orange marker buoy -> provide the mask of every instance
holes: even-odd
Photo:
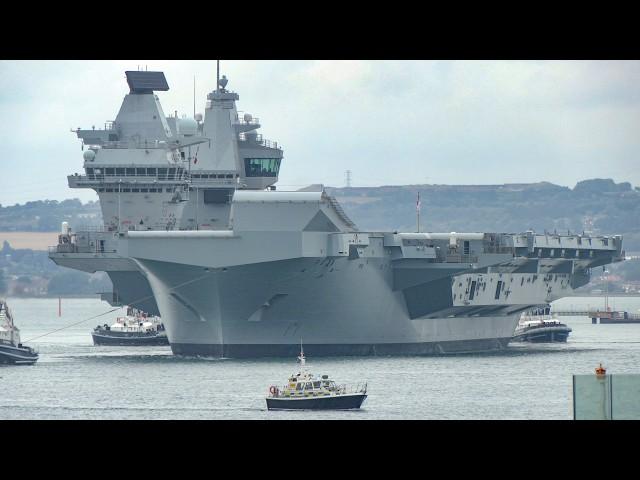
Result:
[[[595,370],[596,375],[598,376],[602,376],[606,374],[606,370],[603,366],[602,368],[602,364],[600,362],[599,367],[598,366]]]

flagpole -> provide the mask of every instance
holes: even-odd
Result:
[[[421,208],[420,201],[420,192],[418,192],[417,197],[416,209],[417,221],[417,233],[420,233],[420,206]]]

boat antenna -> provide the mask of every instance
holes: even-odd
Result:
[[[303,348],[302,341],[302,337],[300,343],[301,349],[299,357],[298,355],[298,359],[300,362],[301,366],[305,366],[305,360]]]
[[[421,205],[420,196],[420,192],[418,192],[417,195],[416,209],[417,223],[417,233],[420,233],[420,215]]]
[[[609,311],[608,295],[609,285],[609,271],[605,269],[604,265],[603,267],[603,274],[605,281],[605,311]]]

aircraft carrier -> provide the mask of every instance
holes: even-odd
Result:
[[[228,79],[217,75],[216,88],[208,94],[204,114],[164,116],[157,93],[170,89],[163,72],[126,71],[128,89],[116,118],[101,129],[75,129],[82,142],[84,173],[68,176],[70,188],[93,188],[100,197],[104,226],[96,229],[63,227],[58,246],[50,248],[50,257],[57,264],[89,272],[106,271],[115,286],[111,304],[128,304],[162,318],[174,354],[233,357],[289,356],[297,354],[301,338],[309,355],[441,354],[488,351],[506,348],[522,312],[566,296],[589,281],[590,269],[624,259],[621,235],[601,236],[479,232],[463,233],[381,232],[359,230],[334,198],[320,186],[293,191],[275,190],[284,152],[279,144],[261,137],[259,119],[237,110],[238,94],[227,89]]]

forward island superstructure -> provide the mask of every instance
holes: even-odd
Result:
[[[162,72],[126,72],[130,88],[115,122],[102,131],[78,129],[77,134],[89,148],[84,155],[85,174],[68,177],[71,188],[94,188],[100,197],[105,223],[104,232],[64,231],[49,256],[59,264],[87,271],[106,271],[113,281],[116,299],[162,317],[174,353],[226,357],[294,355],[302,337],[311,355],[436,354],[495,350],[508,345],[522,311],[562,298],[589,281],[590,269],[623,259],[622,237],[516,233],[412,233],[360,231],[330,194],[320,186],[289,192],[275,190],[283,154],[281,146],[258,135],[259,120],[236,110],[237,94],[226,89],[228,80],[223,76],[208,96],[205,114],[191,118],[165,117],[154,92],[169,88]]]

